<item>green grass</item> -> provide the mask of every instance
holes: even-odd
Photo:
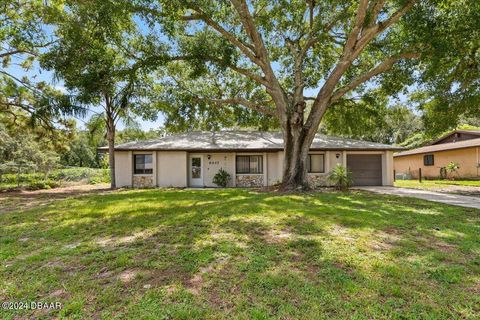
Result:
[[[49,189],[68,184],[74,184],[83,183],[93,184],[110,182],[109,171],[108,169],[91,168],[81,167],[72,167],[70,168],[56,169],[49,173],[48,178],[45,180],[45,174],[40,172],[34,173],[27,173],[17,174],[13,173],[3,174],[0,177],[0,191],[4,191],[18,189],[28,189],[32,190],[43,189]]]
[[[235,189],[219,190],[132,190],[60,200],[36,209],[0,214],[0,298],[9,301],[60,301],[64,307],[58,311],[0,311],[0,319],[12,319],[16,317],[87,319],[321,319],[478,319],[480,315],[480,211],[412,199],[358,192],[349,193],[331,192],[304,194],[274,194]]]
[[[438,189],[453,185],[454,186],[461,186],[480,187],[480,180],[422,180],[421,184],[418,180],[398,180],[395,182],[395,186],[402,187],[414,188],[425,189]]]

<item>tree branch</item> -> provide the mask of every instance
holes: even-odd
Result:
[[[204,97],[195,97],[199,100],[208,101],[214,103],[218,105],[239,104],[244,106],[255,111],[260,112],[267,115],[275,116],[275,110],[266,108],[265,105],[272,101],[263,101],[260,103],[255,103],[242,97],[237,97],[221,99],[216,99]]]
[[[378,35],[384,31],[399,20],[403,16],[408,12],[418,0],[409,0],[404,6],[399,9],[387,19],[381,22],[377,23],[370,27],[366,29],[359,40],[355,46],[355,49],[352,55],[354,59],[358,56],[369,43]]]
[[[360,55],[372,39],[396,22],[414,5],[417,0],[410,0],[385,21],[379,23],[375,23],[373,27],[367,28],[366,32],[361,32],[365,22],[368,6],[368,0],[361,0],[358,7],[354,26],[348,37],[341,57],[339,61],[328,77],[319,92],[313,104],[311,113],[309,115],[305,125],[305,130],[310,131],[317,127],[323,115],[330,104],[336,85],[346,71],[351,65],[354,60]],[[379,68],[370,76],[370,78],[381,72]],[[377,7],[378,14],[382,8]],[[386,65],[377,66],[383,68],[387,66]]]
[[[201,97],[199,96],[188,88],[183,85],[174,77],[172,77],[173,81],[175,82],[178,87],[186,91],[193,96],[194,100],[199,101],[206,101],[214,103],[218,105],[239,104],[251,109],[262,113],[268,115],[275,116],[275,110],[266,108],[268,107],[265,106],[269,104],[273,101],[263,101],[260,103],[256,103],[242,97],[237,97],[220,99],[207,97]]]
[[[247,3],[243,0],[230,0],[230,1],[236,10],[239,16],[245,31],[252,41],[252,42],[255,47],[256,56],[257,55],[261,62],[260,66],[265,75],[265,77],[269,84],[267,90],[275,102],[276,101],[275,105],[277,109],[277,115],[284,125],[287,121],[287,111],[286,107],[289,103],[284,90],[280,84],[274,72],[269,59],[268,53],[262,38],[256,27],[255,22],[249,10]]]
[[[376,21],[378,17],[380,12],[383,8],[385,4],[385,0],[377,0],[376,2],[372,3],[371,8],[369,8],[369,10],[371,13],[371,19],[369,24],[369,28],[370,27],[376,24]]]
[[[368,5],[368,0],[360,0],[357,10],[355,22],[354,26],[349,35],[345,44],[343,53],[343,57],[349,56],[351,52],[357,43],[359,35],[362,30],[363,25],[366,17]]]
[[[254,64],[261,65],[261,62],[255,54],[255,47],[249,44],[245,43],[241,41],[235,36],[224,28],[218,23],[206,15],[201,9],[196,6],[192,6],[191,9],[197,12],[196,14],[192,14],[188,16],[182,16],[181,19],[185,21],[201,20],[202,21],[219,33],[231,43],[235,46],[253,62]]]
[[[332,102],[338,101],[343,95],[359,86],[379,74],[391,69],[396,62],[403,59],[411,59],[418,58],[420,54],[412,53],[405,53],[399,55],[388,58],[369,71],[360,76],[347,85],[344,86],[335,91],[332,96],[331,101]]]
[[[243,75],[247,77],[261,85],[264,85],[265,87],[269,87],[269,82],[264,78],[266,77],[256,74],[250,70],[231,64],[224,65],[234,71]],[[219,59],[214,57],[207,57],[207,60],[217,63],[220,65],[223,62]]]
[[[30,51],[21,49],[17,49],[17,50],[8,51],[3,53],[0,53],[0,59],[5,57],[8,56],[17,54],[22,53],[27,53],[31,55],[35,55],[36,54]]]

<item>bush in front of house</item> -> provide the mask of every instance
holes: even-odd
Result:
[[[352,185],[353,181],[351,172],[345,167],[339,164],[338,164],[329,172],[328,176],[328,180],[334,185],[336,189],[344,191],[348,190],[351,185]]]
[[[218,186],[221,187],[225,188],[228,184],[231,178],[231,175],[226,171],[222,168],[220,168],[218,172],[215,175],[212,182]]]
[[[460,168],[459,164],[454,162],[449,162],[445,167],[447,174],[447,178],[449,175],[450,174],[452,174],[458,171]],[[454,178],[450,175],[450,178],[452,179]]]

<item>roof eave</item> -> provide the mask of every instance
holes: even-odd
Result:
[[[191,149],[179,148],[172,149],[158,148],[115,148],[114,151],[168,151],[201,152],[266,152],[283,151],[285,148],[241,148],[219,149],[192,148]],[[375,147],[366,148],[358,147],[354,148],[336,147],[325,147],[321,148],[310,148],[311,151],[377,151],[398,151],[405,150],[405,148],[399,147],[373,148]],[[108,148],[102,147],[97,149],[98,152],[108,152]]]

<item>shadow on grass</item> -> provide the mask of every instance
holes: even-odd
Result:
[[[359,192],[346,193],[276,194],[228,190],[158,190],[124,191],[65,200],[46,207],[22,212],[17,211],[0,216],[0,257],[7,263],[0,269],[6,278],[14,279],[5,290],[5,296],[11,299],[34,295],[46,298],[63,285],[68,291],[63,300],[81,307],[61,311],[67,314],[90,315],[124,308],[127,315],[144,317],[149,310],[183,314],[184,309],[178,309],[179,301],[183,301],[188,314],[199,318],[228,311],[239,317],[300,317],[304,315],[342,317],[362,310],[371,316],[393,316],[395,312],[417,314],[455,314],[454,306],[472,302],[466,293],[460,294],[453,288],[466,289],[458,284],[479,270],[480,261],[474,259],[480,248],[479,210],[458,208],[417,200]],[[422,300],[433,285],[437,292]],[[154,286],[153,293],[144,288],[145,284]],[[21,285],[25,279],[34,279],[29,285]],[[152,298],[158,306],[150,305]],[[95,299],[86,299],[91,293]]]

